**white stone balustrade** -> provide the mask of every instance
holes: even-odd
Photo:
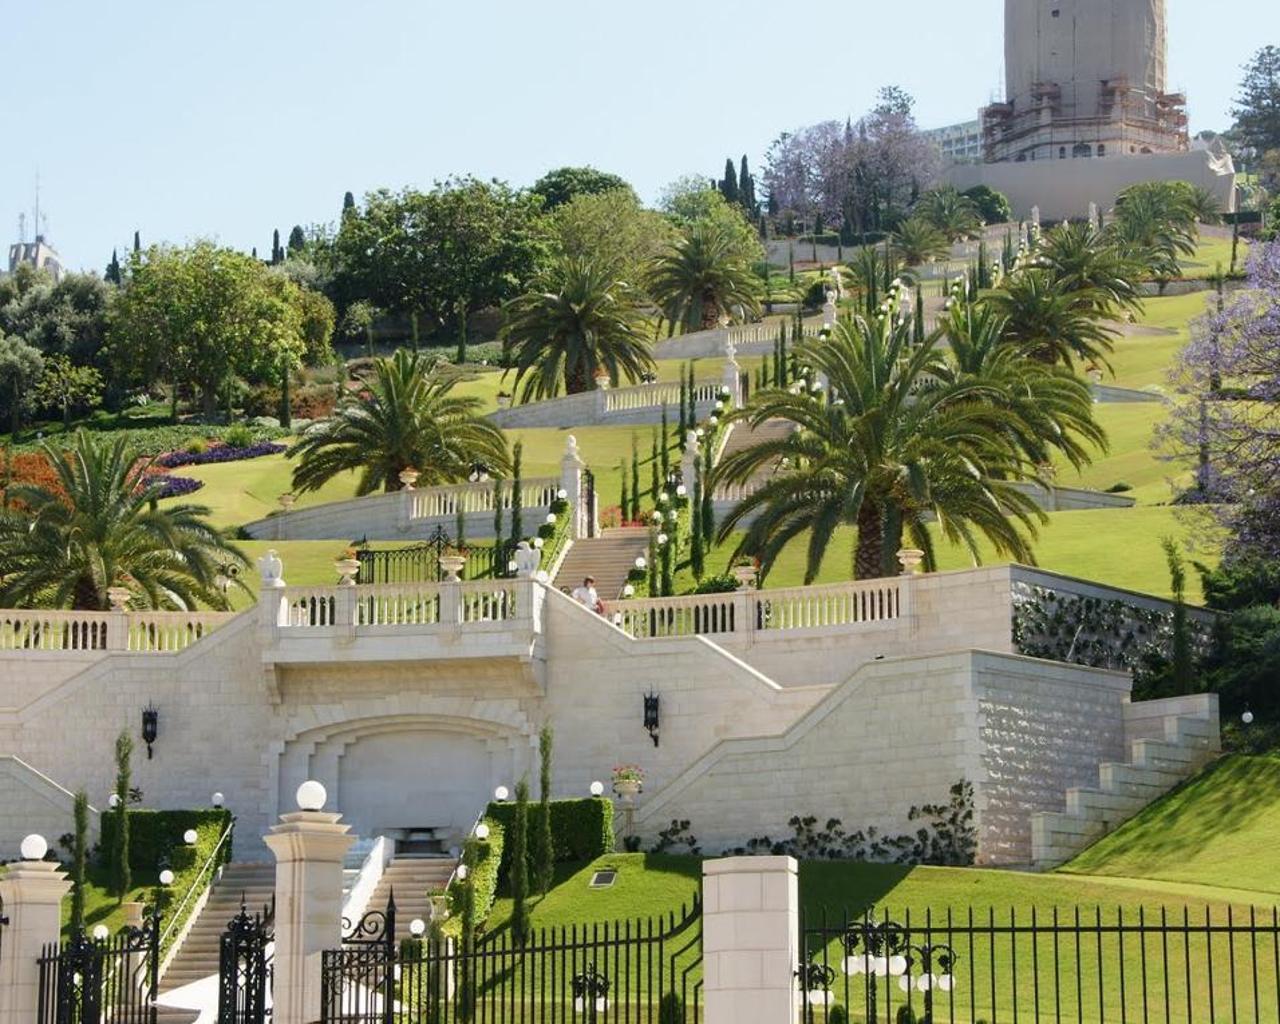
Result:
[[[601,392],[604,396],[604,410],[605,414],[638,409],[659,409],[663,407],[678,408],[682,390],[679,382],[656,382],[628,388]],[[718,398],[721,384],[713,382],[695,382],[693,399],[696,405],[712,406]]]
[[[726,634],[746,636],[767,633],[797,633],[896,620],[905,616],[910,579],[896,577],[832,585],[608,602],[604,612],[620,629],[637,639]]]
[[[233,617],[232,613],[208,612],[114,612],[0,609],[0,651],[86,651],[176,652],[184,649]]]
[[[411,492],[409,519],[455,516],[459,513],[490,513],[495,511],[495,486],[492,482],[425,488]],[[555,500],[559,482],[557,478],[548,477],[523,480],[520,494],[522,509],[546,509]],[[500,486],[502,508],[507,509],[513,508],[514,486],[512,482],[503,481]]]

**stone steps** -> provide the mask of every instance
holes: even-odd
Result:
[[[387,866],[364,911],[383,911],[393,893],[396,909],[396,938],[410,938],[409,924],[416,918],[429,921],[431,913],[431,895],[442,893],[457,864],[456,859],[444,857],[396,857]]]
[[[264,864],[227,864],[214,885],[205,904],[160,980],[160,992],[167,992],[218,973],[220,940],[228,924],[240,911],[243,904],[251,914],[261,911],[273,898],[275,881],[275,866]]]
[[[1099,765],[1099,787],[1074,787],[1067,789],[1065,811],[1042,812],[1032,815],[1032,859],[1037,870],[1056,867],[1114,829],[1203,766],[1217,749],[1214,721],[1187,715],[1168,715],[1159,724],[1164,738],[1139,738],[1131,741],[1129,762],[1105,762]]]
[[[554,582],[557,587],[571,591],[582,583],[583,578],[589,574],[595,577],[597,590],[602,601],[612,601],[619,597],[637,557],[648,555],[648,530],[643,528],[616,528],[603,531],[600,537],[576,540],[565,557]]]

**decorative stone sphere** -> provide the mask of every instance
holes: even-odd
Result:
[[[44,858],[48,850],[48,844],[43,836],[34,833],[26,836],[20,844],[20,853],[23,859],[29,861],[39,861]]]
[[[308,780],[300,785],[296,791],[295,798],[299,809],[305,811],[318,811],[322,810],[327,799],[327,792],[323,784],[315,780]]]

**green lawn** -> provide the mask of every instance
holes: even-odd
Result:
[[[1155,803],[1065,866],[1063,872],[1233,886],[1280,895],[1280,868],[1276,853],[1280,845],[1280,756],[1233,756],[1224,757],[1199,776]]]
[[[1230,238],[1218,238],[1201,235],[1197,241],[1196,250],[1193,256],[1180,259],[1183,278],[1204,278],[1220,271],[1225,272],[1230,269],[1231,262],[1232,242]],[[1239,246],[1236,270],[1242,269],[1248,254],[1248,242],[1242,239]]]
[[[105,868],[91,867],[87,873],[85,892],[85,929],[90,932],[96,925],[103,924],[114,934],[125,924],[125,912],[123,906],[109,891],[109,878]],[[125,902],[144,902],[148,901],[157,882],[155,873],[134,871],[133,876],[134,885]],[[70,925],[71,901],[68,896],[61,904],[61,917],[64,930]],[[0,865],[0,878],[6,869]],[[67,871],[68,865],[64,864],[63,871]],[[65,858],[65,851],[58,852]]]
[[[1095,453],[1092,463],[1078,472],[1059,457],[1057,484],[1096,490],[1106,490],[1117,483],[1127,483],[1133,490],[1124,493],[1144,504],[1167,503],[1173,496],[1169,481],[1189,483],[1188,473],[1180,467],[1160,459],[1152,445],[1155,428],[1167,415],[1162,403],[1134,403],[1101,403],[1094,406],[1096,418],[1107,432],[1110,449],[1105,453]]]

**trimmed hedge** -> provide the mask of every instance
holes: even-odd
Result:
[[[231,822],[233,814],[225,808],[163,811],[131,808],[129,812],[130,838],[130,865],[134,870],[154,872],[163,859],[177,875],[181,865],[175,862],[191,853],[182,840],[185,831],[194,827],[200,837],[199,844],[208,832],[213,831],[213,844]],[[111,850],[119,813],[109,810],[102,813],[100,843],[102,850]],[[231,858],[231,844],[227,843],[223,851],[222,863],[229,863]]]
[[[556,861],[587,861],[614,851],[613,804],[608,798],[556,799],[550,802],[553,855]],[[486,818],[509,828],[514,819],[516,804],[512,802],[491,802],[486,810]],[[541,821],[541,804],[532,801],[529,806],[529,830],[531,835],[536,834]],[[505,853],[499,872],[500,877],[506,877],[507,860]]]
[[[484,820],[489,828],[489,837],[485,840],[471,839],[475,851],[470,869],[470,876],[474,897],[474,920],[479,931],[489,915],[496,897],[505,853],[505,824],[487,815]],[[444,927],[446,933],[456,937],[461,934],[463,907],[463,886],[456,881],[447,894],[449,903],[449,917]]]

